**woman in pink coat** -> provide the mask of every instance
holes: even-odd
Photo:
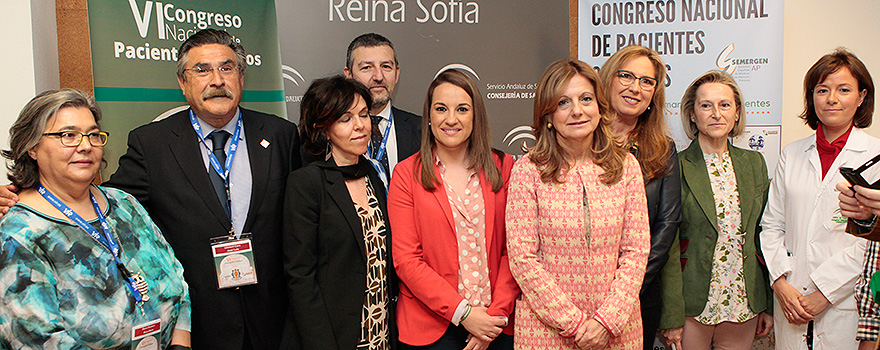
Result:
[[[517,301],[514,343],[517,349],[641,349],[643,341],[638,295],[644,275],[650,240],[644,188],[639,165],[633,156],[614,143],[608,126],[611,115],[597,73],[585,63],[575,60],[561,60],[549,66],[539,82],[534,105],[534,126],[537,142],[527,155],[518,161],[512,171],[506,211],[509,255],[512,273],[523,292],[522,299]]]

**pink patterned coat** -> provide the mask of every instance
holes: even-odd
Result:
[[[506,210],[509,255],[512,273],[522,290],[522,299],[517,301],[515,315],[515,348],[520,349],[576,349],[573,336],[579,325],[592,317],[607,327],[612,335],[607,349],[642,349],[642,327],[638,297],[645,271],[650,237],[643,181],[637,161],[628,153],[623,176],[619,182],[609,186],[601,183],[602,168],[592,163],[584,164],[570,170],[563,184],[542,183],[537,166],[527,156],[517,161],[512,171]],[[584,188],[587,194],[590,212],[590,244],[587,248],[583,201]]]

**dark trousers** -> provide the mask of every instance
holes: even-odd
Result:
[[[454,326],[451,323],[446,332],[435,342],[429,345],[423,346],[413,346],[402,343],[402,349],[407,350],[462,350],[467,344],[467,340],[469,333],[464,326]],[[513,337],[502,333],[490,344],[487,350],[513,350]]]
[[[661,303],[657,302],[650,305],[641,304],[641,312],[644,335],[644,350],[653,350],[654,341],[659,327],[661,308]]]

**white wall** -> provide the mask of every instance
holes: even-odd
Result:
[[[55,18],[55,0],[3,0],[3,11],[0,11],[0,33],[4,33],[4,64],[0,69],[0,95],[2,99],[0,106],[0,148],[8,150],[8,129],[17,118],[22,107],[39,91],[59,87],[56,23]],[[0,184],[9,183],[6,179],[6,166],[1,166],[0,171]]]
[[[784,38],[782,144],[784,145],[814,133],[797,117],[803,110],[803,81],[805,73],[820,57],[840,46],[846,47],[860,58],[872,74],[875,85],[875,94],[880,91],[880,14],[880,3],[876,0],[841,0],[837,1],[817,0],[787,0],[785,4]],[[875,96],[874,124],[866,130],[869,134],[880,138],[880,104]]]
[[[31,14],[31,0],[4,0],[3,11],[0,11],[0,33],[4,33],[6,46],[3,54],[6,58],[4,67],[0,68],[0,95],[4,99],[0,106],[0,148],[8,150],[8,130],[17,117],[20,110],[35,94],[35,87]],[[4,165],[0,171],[0,183],[9,183],[6,179],[6,169]]]

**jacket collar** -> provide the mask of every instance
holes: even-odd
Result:
[[[694,139],[690,146],[679,155],[682,159],[681,168],[682,180],[687,184],[707,219],[711,222],[717,235],[717,218],[714,195],[709,178],[708,172],[702,150],[699,143],[699,139]],[[753,167],[748,163],[745,150],[735,147],[728,140],[728,149],[737,182],[737,189],[740,200],[740,209],[743,217],[749,215],[753,209],[753,203],[748,199],[753,198],[756,187]]]

